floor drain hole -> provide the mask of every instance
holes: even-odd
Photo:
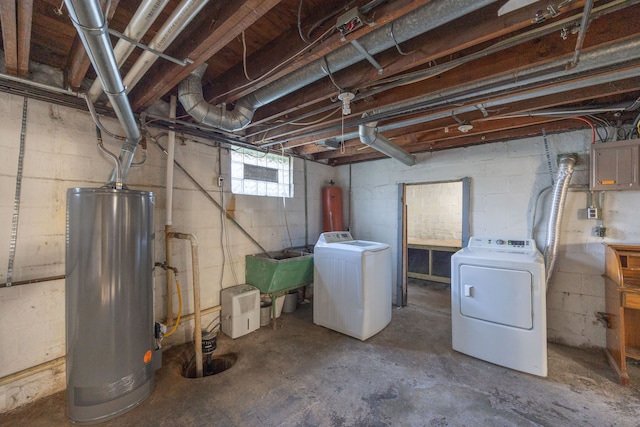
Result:
[[[227,353],[229,354],[203,356],[203,377],[215,375],[230,369],[237,361],[237,353]],[[195,357],[192,357],[183,367],[183,375],[187,378],[197,378],[196,373],[196,368]]]

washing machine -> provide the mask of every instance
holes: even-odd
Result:
[[[452,278],[451,289],[452,345],[454,350],[499,365],[524,372],[545,377],[547,373],[546,292],[544,260],[532,239],[514,240],[472,237],[467,246],[452,256]]]
[[[379,332],[390,323],[392,312],[392,283],[391,250],[388,244],[353,239],[350,233],[345,231],[323,233],[314,247],[314,282],[313,315],[314,323],[364,341]]]

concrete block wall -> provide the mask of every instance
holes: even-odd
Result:
[[[448,183],[438,183],[406,186],[407,208],[407,234],[409,238],[446,240],[462,238],[462,184],[458,181]]]
[[[66,189],[73,187],[98,187],[104,184],[112,169],[112,164],[96,148],[95,127],[88,113],[29,99],[28,104],[25,153],[18,235],[13,282],[65,274]],[[65,385],[65,280],[55,280],[0,289],[0,380],[19,372],[47,363],[53,364],[41,372],[0,385],[0,414],[62,389]],[[268,251],[305,245],[305,232],[312,246],[321,232],[321,187],[334,176],[333,167],[306,161],[307,177],[308,228],[305,224],[305,167],[303,159],[294,159],[295,197],[288,199],[232,195],[229,188],[229,151],[206,145],[201,141],[178,138],[175,157],[215,199],[229,209],[239,223]],[[224,221],[226,234],[222,233],[222,221],[220,213],[183,173],[176,169],[174,173],[173,230],[197,235],[199,243],[201,302],[203,308],[219,305],[220,289],[245,282],[245,255],[261,252],[229,220]],[[0,283],[6,282],[22,116],[23,98],[0,93],[0,128],[4,131],[0,143],[4,162],[0,173]],[[154,191],[156,202],[154,215],[156,235],[155,261],[165,261],[164,241],[166,157],[156,145],[149,140],[148,159],[143,167],[132,168],[126,183],[132,189]],[[173,240],[173,264],[178,268],[184,303],[183,313],[193,313],[192,273],[189,242]],[[156,269],[154,276],[154,300],[156,320],[164,320],[166,313],[166,283],[164,271]],[[191,341],[193,337],[193,322],[184,322],[173,335],[163,342],[164,347]],[[103,134],[106,146],[117,153],[122,145]],[[117,134],[120,128],[116,120],[103,118],[104,125]],[[174,316],[179,308],[175,285],[171,284]],[[152,128],[151,133],[166,148],[168,138]],[[203,317],[203,327],[216,320],[215,314]],[[217,186],[217,177],[221,172],[225,180],[223,191]]]
[[[607,230],[606,238],[595,237],[593,231],[596,221],[585,219],[584,210],[587,206],[591,131],[577,131],[569,133],[548,136],[549,151],[554,173],[549,172],[543,138],[539,137],[416,155],[418,161],[414,167],[408,167],[393,159],[388,159],[351,165],[352,217],[351,229],[356,238],[390,243],[394,252],[392,259],[397,260],[399,215],[398,198],[399,185],[454,180],[470,176],[470,219],[471,235],[516,238],[528,237],[531,229],[531,215],[537,195],[551,184],[557,173],[556,156],[562,153],[579,153],[579,161],[571,181],[573,187],[568,194],[563,217],[557,262],[547,301],[548,336],[550,341],[585,347],[605,347],[605,328],[597,319],[597,312],[604,311],[604,284],[601,276],[604,271],[604,243],[638,244],[640,240],[640,224],[634,216],[640,207],[640,199],[637,192],[608,192],[604,194],[603,223]],[[550,192],[545,192],[539,201],[534,235],[540,249],[544,249]],[[338,184],[346,189],[349,182],[349,166],[341,166],[336,175]],[[394,294],[397,267],[394,262]]]

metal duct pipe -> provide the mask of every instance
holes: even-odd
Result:
[[[413,166],[416,162],[415,156],[396,145],[392,143],[386,138],[378,133],[377,126],[377,122],[371,122],[369,123],[361,124],[359,127],[359,135],[361,142],[382,153],[399,161],[408,166]]]
[[[231,123],[232,127],[226,127],[229,123],[225,117],[231,113],[219,107],[199,105],[200,101],[196,88],[192,86],[196,76],[192,74],[185,81],[184,88],[181,82],[179,90],[189,90],[184,97],[180,95],[181,103],[184,99],[190,104],[184,105],[185,109],[194,113],[193,117],[203,123],[228,131],[236,131],[249,124],[256,109],[317,81],[327,76],[328,72],[336,72],[364,60],[364,55],[350,43],[321,58],[267,85],[238,100],[235,107],[242,109]],[[394,46],[484,7],[495,2],[497,0],[433,0],[415,11],[395,20],[392,36],[392,24],[390,23],[358,39],[358,43],[372,56]],[[198,78],[200,94],[202,89]],[[327,63],[330,69],[326,70]]]
[[[149,44],[148,47],[162,53],[187,26],[206,4],[209,0],[183,0],[172,13]],[[156,54],[145,50],[131,68],[124,79],[124,83],[127,88],[127,92],[131,91],[144,75],[148,71],[158,58]]]
[[[85,48],[98,77],[120,123],[124,129],[126,137],[119,156],[122,166],[122,181],[125,180],[132,162],[136,148],[140,140],[141,136],[128,99],[125,90],[117,65],[107,30],[107,24],[98,0],[64,0],[71,19]],[[111,181],[115,180],[118,170],[113,170]]]
[[[548,292],[550,280],[552,276],[555,265],[556,258],[563,211],[570,180],[577,160],[576,156],[572,154],[568,154],[561,157],[559,161],[559,166],[556,183],[554,187],[548,225],[546,246],[544,252],[544,256],[546,271],[547,292]]]
[[[178,89],[179,99],[188,114],[200,123],[231,132],[241,130],[250,123],[256,109],[246,106],[246,103],[238,102],[233,111],[228,111],[223,107],[218,107],[210,104],[204,99],[203,94],[201,79],[208,65],[204,63],[193,71],[189,76],[179,83]]]
[[[145,0],[138,8],[131,20],[122,34],[138,42],[145,35],[153,23],[157,19],[169,0]],[[113,50],[119,68],[134,50],[135,46],[124,39],[120,39],[116,44]],[[92,102],[95,102],[102,92],[102,89],[98,80],[95,80],[87,93]]]

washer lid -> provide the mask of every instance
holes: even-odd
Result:
[[[337,232],[328,232],[321,234],[315,246],[314,252],[323,248],[329,248],[337,250],[352,251],[358,252],[383,250],[389,248],[389,244],[360,240],[354,240],[348,231],[341,231]]]

